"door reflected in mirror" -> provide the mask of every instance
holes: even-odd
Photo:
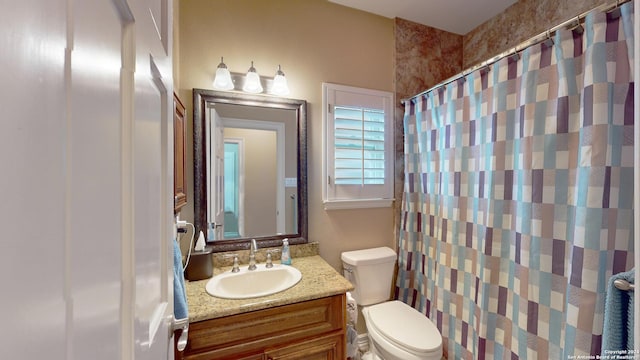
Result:
[[[244,138],[231,138],[225,136],[224,145],[224,207],[225,211],[224,228],[224,238],[228,239],[235,238],[239,238],[241,233],[245,233],[244,226],[244,208],[240,206],[240,196],[245,194],[244,187]]]
[[[214,247],[214,251],[226,251],[244,248],[248,240],[254,238],[261,242],[261,246],[278,246],[283,238],[289,238],[292,244],[307,242],[306,235],[306,101],[194,89],[194,210],[196,230],[205,232],[208,243]]]

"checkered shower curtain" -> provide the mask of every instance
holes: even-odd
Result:
[[[444,352],[451,359],[568,359],[573,355],[601,353],[605,289],[609,276],[633,268],[633,3],[622,6],[620,18],[597,11],[587,16],[583,32],[567,30],[557,32],[550,41],[536,45],[438,89],[416,97],[405,103],[405,177],[399,240],[399,269],[395,296],[428,316],[442,333]]]

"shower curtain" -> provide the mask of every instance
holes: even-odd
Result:
[[[399,235],[399,253],[396,297],[428,316],[442,333],[444,354],[450,359],[567,359],[574,355],[600,354],[606,283],[610,275],[633,268],[633,260],[633,3],[622,5],[620,17],[596,11],[587,16],[582,30],[558,30],[550,39],[443,86],[405,102],[405,176]]]

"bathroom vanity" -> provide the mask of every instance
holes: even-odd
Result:
[[[225,299],[213,297],[206,292],[205,287],[209,279],[186,283],[189,306],[190,327],[187,347],[182,355],[184,359],[239,359],[243,360],[292,359],[344,359],[346,348],[345,340],[346,326],[346,292],[352,289],[352,285],[318,255],[293,259],[293,266],[300,270],[302,278],[298,284],[289,289],[272,295],[246,299]],[[215,268],[214,276],[228,270],[228,268]]]

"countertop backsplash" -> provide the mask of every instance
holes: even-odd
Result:
[[[233,262],[234,254],[238,256],[238,259],[241,266],[249,263],[249,250],[233,251],[229,252],[213,253],[213,265],[215,268],[232,266]],[[306,244],[290,245],[291,258],[294,258],[312,256],[319,254],[319,244],[316,242],[311,242]],[[258,248],[256,255],[256,263],[265,263],[268,251],[272,253],[272,261],[280,260],[280,255],[281,247],[271,247],[267,248]]]

